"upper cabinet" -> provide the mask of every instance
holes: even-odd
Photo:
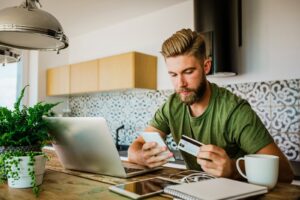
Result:
[[[136,52],[131,52],[122,54],[79,63],[55,68],[48,69],[47,74],[47,96],[86,93],[122,89],[142,88],[147,89],[156,89],[157,85],[156,77],[157,71],[157,57]]]
[[[64,66],[47,69],[47,87],[46,92],[48,96],[61,95],[66,95],[70,93],[70,75],[69,77],[70,72],[70,68],[69,64]]]
[[[93,60],[91,61],[83,62],[76,64],[71,64],[70,67],[70,93],[73,94],[80,93],[93,92],[98,91],[98,60]]]
[[[123,54],[99,59],[99,84],[98,86],[100,91],[120,89],[142,88],[151,89],[156,89],[157,59],[156,57],[136,52],[131,52]]]

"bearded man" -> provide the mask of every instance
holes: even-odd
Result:
[[[158,132],[164,138],[171,133],[177,145],[183,134],[207,145],[202,145],[196,158],[182,151],[182,155],[188,169],[198,170],[202,170],[217,177],[224,177],[236,179],[240,177],[235,165],[235,160],[247,154],[267,154],[279,156],[279,181],[291,182],[293,178],[293,173],[287,159],[278,147],[269,133],[257,115],[246,100],[240,98],[229,91],[214,84],[209,82],[206,77],[211,68],[211,60],[206,57],[206,52],[205,43],[203,37],[196,32],[189,29],[182,29],[174,34],[163,43],[161,52],[164,57],[171,80],[176,92],[170,96],[168,100],[157,110],[149,125],[145,131],[153,132]],[[128,155],[129,161],[152,168],[163,165],[167,162],[168,158],[173,156],[171,152],[165,154],[161,152],[168,151],[167,147],[160,147],[154,142],[145,142],[142,137],[138,137],[131,145],[128,151]]]

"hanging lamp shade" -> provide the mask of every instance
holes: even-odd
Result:
[[[37,50],[49,50],[58,51],[68,47],[68,37],[64,34],[62,26],[56,18],[48,12],[38,9],[37,4],[40,0],[27,0],[19,6],[15,7],[10,7],[0,10],[0,44],[5,46],[22,49]]]
[[[18,62],[20,59],[20,54],[15,51],[12,50],[12,49],[5,47],[0,46],[0,64],[6,65],[5,64]]]

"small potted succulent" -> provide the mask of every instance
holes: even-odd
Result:
[[[40,102],[31,107],[24,106],[20,106],[21,101],[24,96],[24,93],[27,86],[25,86],[22,90],[20,95],[14,105],[14,109],[10,110],[5,107],[0,107],[0,181],[3,182],[7,179],[8,185],[14,188],[27,188],[32,187],[33,191],[36,196],[39,194],[39,186],[42,182],[45,169],[46,156],[41,149],[45,144],[52,140],[48,133],[48,127],[46,122],[43,118],[43,116],[49,116],[54,114],[50,110],[58,104]]]

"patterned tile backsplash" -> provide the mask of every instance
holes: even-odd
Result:
[[[286,80],[263,82],[244,83],[236,84],[222,85],[226,88],[241,97],[247,100],[260,117],[274,139],[284,153],[285,153],[289,160],[295,160],[300,161],[300,79],[293,79],[291,80]],[[126,128],[120,130],[119,135],[119,144],[124,145],[129,145],[146,126],[156,111],[174,90],[160,90],[156,91],[140,90],[125,90],[119,91],[103,92],[92,94],[88,94],[81,96],[71,96],[69,100],[72,116],[84,116],[88,117],[99,116],[104,117],[107,121],[114,138],[116,134],[116,129],[122,125]],[[167,138],[167,145],[172,149],[176,149],[176,145],[171,136]]]

